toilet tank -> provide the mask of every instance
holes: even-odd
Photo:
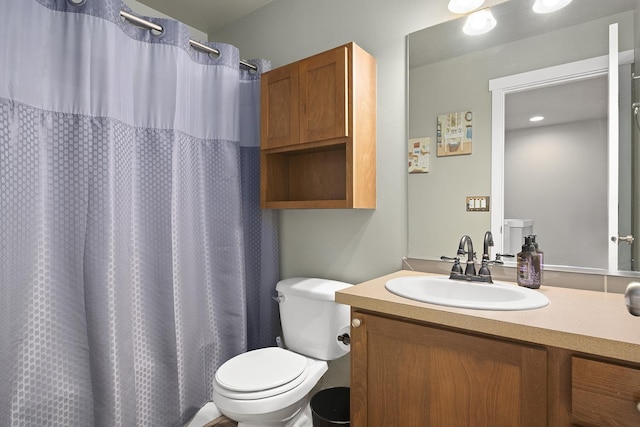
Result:
[[[520,252],[524,241],[524,237],[533,234],[534,219],[504,219],[504,225],[503,232],[504,240],[502,253],[515,255]]]
[[[293,351],[319,360],[334,360],[349,352],[349,346],[336,339],[341,335],[350,331],[350,306],[335,303],[335,292],[353,285],[347,283],[325,279],[296,277],[283,280],[276,284],[282,329],[286,346]]]

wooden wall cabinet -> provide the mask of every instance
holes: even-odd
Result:
[[[376,60],[353,42],[270,71],[261,76],[261,208],[376,208]]]
[[[397,426],[410,427],[482,425],[486,426],[640,426],[640,367],[619,361],[606,360],[564,349],[510,341],[377,314],[353,308],[352,315],[351,341],[351,427]]]

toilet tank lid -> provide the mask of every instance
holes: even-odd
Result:
[[[322,300],[335,301],[335,292],[354,285],[348,283],[320,278],[294,277],[279,281],[276,286],[276,290],[285,295],[292,295],[317,299]]]
[[[506,226],[513,227],[522,227],[533,226],[534,224],[534,220],[532,219],[505,219],[504,221]]]

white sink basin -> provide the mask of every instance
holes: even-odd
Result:
[[[434,304],[454,307],[487,310],[526,310],[540,308],[548,305],[549,301],[545,295],[537,291],[504,282],[484,283],[452,280],[444,276],[408,276],[388,280],[385,286],[387,290],[399,296],[413,300]]]

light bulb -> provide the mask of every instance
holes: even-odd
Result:
[[[493,16],[489,9],[484,9],[479,11],[475,12],[468,16],[463,28],[463,32],[468,35],[476,35],[483,34],[491,30],[496,26],[497,22]]]
[[[561,9],[569,4],[573,0],[536,0],[533,6],[533,11],[536,13],[547,13],[554,12]]]

